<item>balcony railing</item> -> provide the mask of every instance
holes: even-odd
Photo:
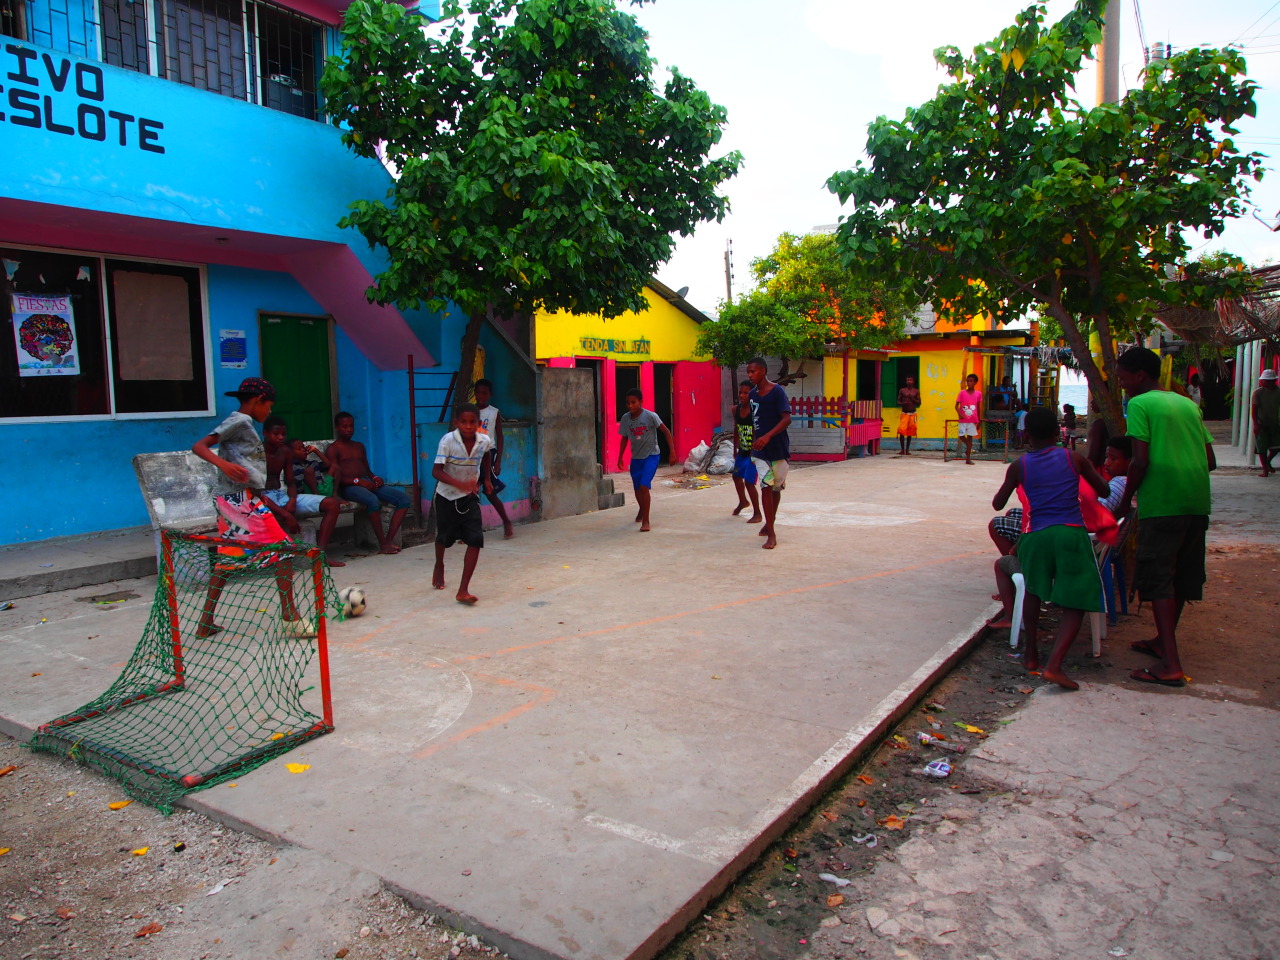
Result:
[[[284,8],[253,0],[0,0],[0,33],[63,52],[174,81],[310,119],[323,118],[317,80],[323,64],[329,27]]]

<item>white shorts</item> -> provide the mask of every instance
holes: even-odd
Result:
[[[297,493],[295,505],[296,510],[295,516],[312,516],[319,515],[321,511],[321,504],[325,497],[308,493]],[[287,507],[288,501],[287,490],[277,488],[263,491],[263,495],[280,507]]]
[[[789,467],[789,461],[783,460],[767,461],[753,456],[752,462],[755,466],[761,484],[779,490],[785,489],[785,482]]]
[[[958,423],[958,437],[974,437],[978,436],[978,424],[974,423]]]

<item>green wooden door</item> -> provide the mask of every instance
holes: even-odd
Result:
[[[286,419],[290,436],[310,440],[328,439],[333,436],[333,394],[329,320],[325,317],[282,316],[264,314],[259,317],[263,376],[275,386],[278,395],[274,411]]]

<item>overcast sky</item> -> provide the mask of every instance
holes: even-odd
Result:
[[[968,54],[975,44],[994,38],[1026,4],[1009,0],[660,0],[639,8],[627,7],[650,33],[650,49],[661,66],[677,66],[728,111],[728,124],[721,146],[744,154],[743,170],[725,188],[733,208],[722,224],[703,224],[692,238],[684,238],[657,277],[672,288],[689,287],[688,300],[712,316],[725,296],[724,251],[732,239],[736,296],[750,287],[750,261],[767,253],[781,232],[801,233],[838,220],[842,208],[823,185],[832,172],[851,168],[863,154],[867,125],[881,114],[899,120],[905,109],[931,98],[943,77],[931,58],[934,48],[952,43]],[[1244,46],[1251,77],[1260,84],[1257,119],[1241,124],[1238,146],[1271,155],[1280,151],[1280,2],[1274,0],[1111,0],[1120,11],[1122,89],[1139,84],[1143,58],[1134,6],[1139,7],[1146,43],[1166,42],[1178,49],[1200,44]],[[1223,237],[1201,249],[1229,249],[1253,264],[1280,260],[1280,236],[1253,218],[1231,221]],[[1259,215],[1275,227],[1280,209],[1280,171],[1272,170],[1253,192]],[[1076,89],[1085,106],[1095,102],[1095,76],[1090,61]],[[1049,18],[1058,19],[1072,5],[1066,0],[1051,0]]]

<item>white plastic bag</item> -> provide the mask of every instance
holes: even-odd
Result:
[[[704,442],[700,442],[689,454],[684,464],[684,471],[690,473],[698,473],[702,472],[702,465],[704,460],[709,452],[709,446]]]
[[[714,475],[723,475],[732,473],[734,468],[734,438],[730,436],[721,436],[716,439],[710,461],[705,472]]]

